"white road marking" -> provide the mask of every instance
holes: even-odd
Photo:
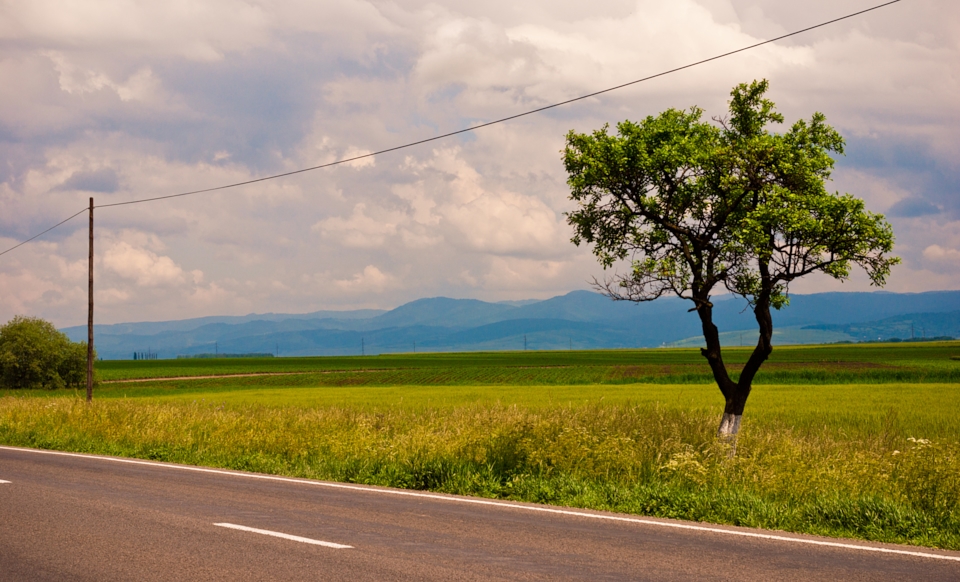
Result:
[[[0,480],[0,484],[9,484],[12,482],[4,480]]]
[[[232,529],[276,537],[293,541],[338,549],[351,549],[352,546],[322,541],[304,537],[292,535],[288,534],[227,523],[215,523],[214,526],[222,527]]]
[[[321,487],[350,490],[379,494],[415,497],[455,503],[482,505],[561,515],[662,527],[752,538],[880,553],[960,562],[959,556],[838,542],[771,534],[764,534],[747,531],[648,519],[589,513],[578,511],[490,500],[355,485],[232,471],[194,466],[131,459],[36,449],[0,446],[0,450],[6,450],[109,461],[114,462],[245,478],[301,484]]]

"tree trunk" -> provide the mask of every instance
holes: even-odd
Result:
[[[720,425],[718,429],[717,437],[727,444],[729,448],[728,457],[734,457],[736,452],[737,436],[741,424],[742,414],[735,414],[726,412],[726,406],[725,411],[722,415]]]
[[[697,302],[698,306],[697,312],[701,320],[703,333],[706,343],[706,347],[701,349],[701,353],[707,360],[719,388],[725,399],[726,403],[718,433],[719,437],[729,442],[731,446],[731,457],[734,453],[736,434],[739,429],[745,398],[740,398],[738,383],[733,382],[730,378],[723,361],[718,329],[712,320],[712,305],[707,297],[699,297]]]
[[[707,347],[701,350],[702,355],[707,359],[719,388],[725,399],[725,405],[718,430],[718,437],[729,444],[731,457],[735,455],[737,438],[746,402],[751,392],[753,379],[762,364],[769,356],[772,351],[772,319],[770,311],[770,291],[763,291],[756,299],[754,310],[760,333],[758,343],[743,369],[737,382],[731,380],[723,362],[718,329],[712,321],[712,306],[706,298],[700,298],[698,310]],[[762,274],[766,270],[761,268]]]

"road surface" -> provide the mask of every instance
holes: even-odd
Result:
[[[0,447],[0,581],[231,580],[378,580],[960,580],[960,553],[905,546],[875,544],[589,511],[297,479],[145,461]]]

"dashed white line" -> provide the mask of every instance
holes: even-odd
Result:
[[[267,530],[227,523],[215,523],[214,526],[255,533],[285,539],[298,542],[338,549],[351,549],[352,546],[317,540],[309,538]]]
[[[577,517],[703,532],[810,545],[960,562],[960,556],[829,541],[823,540],[762,533],[641,518],[636,518],[605,514],[599,514],[555,508],[465,497],[459,497],[411,491],[369,487],[358,485],[327,482],[252,473],[246,473],[202,467],[154,462],[134,459],[4,446],[0,446],[0,450],[6,450],[100,460],[121,463],[254,479],[293,483],[330,488],[359,491],[378,494],[424,498],[453,503],[474,504]]]
[[[0,480],[0,484],[9,484],[12,482],[4,480]]]

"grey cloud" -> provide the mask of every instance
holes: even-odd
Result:
[[[329,126],[331,133],[357,133],[357,120],[368,126],[376,116],[381,124],[393,117],[390,113],[357,106],[343,108],[326,102],[323,91],[325,84],[338,79],[375,79],[383,83],[396,79],[411,67],[413,50],[402,43],[367,54],[354,56],[331,54],[323,40],[300,35],[286,40],[282,51],[267,47],[253,49],[243,54],[231,54],[217,62],[183,62],[167,59],[152,66],[165,88],[180,99],[189,113],[177,115],[130,111],[130,120],[124,124],[124,131],[163,145],[165,157],[188,162],[209,161],[213,152],[229,152],[231,162],[241,163],[257,172],[268,173],[284,168],[283,162],[294,154],[314,122]]]
[[[110,193],[116,192],[119,188],[119,179],[116,171],[111,168],[103,168],[96,170],[75,172],[64,182],[55,188],[58,190],[64,191],[73,190],[89,192]]]
[[[936,169],[936,160],[928,142],[909,135],[902,136],[894,132],[887,131],[872,137],[861,137],[855,136],[846,138],[845,155],[837,163],[877,172],[888,172],[895,169],[921,173],[927,173]],[[827,121],[836,123],[836,119]]]
[[[922,197],[909,197],[898,202],[891,207],[888,212],[891,216],[898,217],[912,218],[930,215],[940,214],[942,210]]]
[[[63,297],[62,293],[56,290],[51,289],[44,292],[41,297],[42,300],[48,303],[54,303],[62,301]]]
[[[942,214],[951,219],[960,218],[960,167],[937,149],[930,139],[924,139],[911,135],[903,135],[894,131],[888,131],[872,138],[849,138],[846,149],[847,156],[838,159],[838,166],[857,169],[869,175],[885,179],[909,195],[892,205],[888,211],[891,216],[909,218]]]

